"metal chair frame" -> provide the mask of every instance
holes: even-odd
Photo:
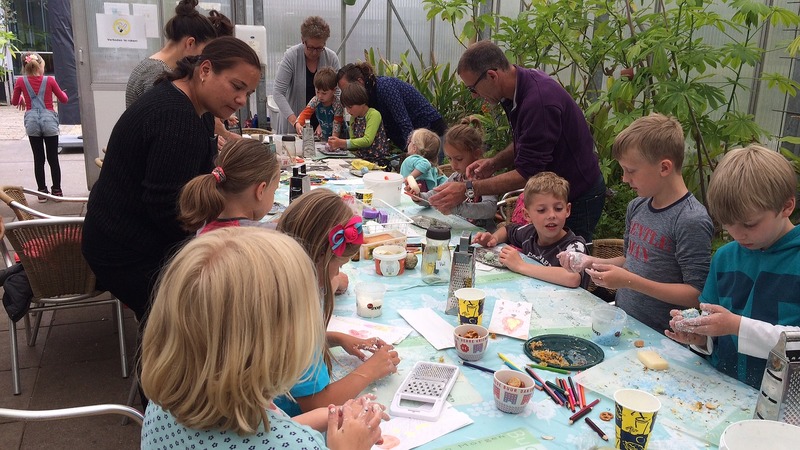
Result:
[[[41,196],[53,201],[58,202],[87,203],[89,197],[62,197],[40,192],[19,186],[7,186],[0,187],[0,199],[10,207],[15,214],[18,220],[31,220],[37,218],[57,218],[57,216],[49,215],[30,207],[24,194],[35,196]]]
[[[110,414],[122,415],[129,419],[131,419],[142,426],[144,418],[143,414],[139,411],[131,407],[117,404],[100,404],[95,405],[47,410],[40,410],[36,411],[0,408],[0,418],[18,421],[45,421],[103,415]]]
[[[96,280],[88,265],[80,252],[80,239],[84,217],[55,217],[19,221],[6,224],[6,238],[12,247],[7,246],[6,240],[0,241],[0,247],[6,267],[10,267],[14,262],[12,254],[16,251],[28,275],[34,295],[29,312],[24,317],[25,323],[27,346],[35,345],[42,318],[42,312],[104,304],[109,304],[113,307],[118,335],[122,374],[123,378],[127,378],[129,373],[121,302],[115,298],[96,298],[104,292],[95,288]],[[15,323],[9,319],[9,331],[11,350],[11,369],[14,395],[21,394],[17,333]],[[28,253],[53,252],[62,262],[61,270],[45,270],[41,266],[46,263],[47,257]],[[31,328],[30,316],[34,316],[34,324]],[[61,256],[56,253],[62,251]]]

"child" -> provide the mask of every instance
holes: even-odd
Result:
[[[366,90],[360,83],[350,83],[342,89],[341,102],[351,116],[350,125],[351,139],[343,139],[336,137],[332,137],[327,141],[332,148],[346,148],[352,150],[361,158],[382,166],[387,166],[389,162],[390,150],[381,115],[377,110],[368,106],[369,98]]]
[[[400,168],[400,173],[404,178],[411,176],[416,180],[420,188],[420,192],[426,192],[445,182],[447,179],[439,173],[438,166],[438,154],[441,141],[435,133],[425,128],[421,128],[414,131],[411,135],[408,145],[408,155],[403,161]]]
[[[186,448],[189,440],[203,449],[215,442],[224,442],[226,448],[246,448],[257,442],[265,448],[298,447],[366,450],[381,440],[380,422],[384,416],[381,407],[363,398],[316,411],[318,426],[327,432],[327,446],[321,434],[290,419],[272,403],[272,399],[289,389],[300,377],[324,339],[313,264],[300,246],[290,238],[275,232],[251,227],[219,229],[194,239],[178,252],[163,273],[143,337],[141,384],[150,402],[146,409],[141,449]]]
[[[58,157],[58,146],[59,124],[58,116],[54,109],[52,98],[54,93],[60,103],[68,102],[68,96],[59,86],[54,77],[43,76],[45,69],[45,63],[41,56],[36,53],[27,53],[23,58],[23,69],[25,76],[17,77],[11,103],[27,110],[24,116],[24,124],[34,156],[34,172],[38,191],[48,193],[45,176],[44,165],[46,160],[50,167],[52,182],[52,195],[63,196],[61,185],[61,173]],[[42,204],[48,200],[40,195],[37,200]]]
[[[485,247],[492,247],[505,242],[509,244],[503,248],[500,254],[500,262],[512,271],[552,283],[568,287],[578,287],[581,283],[581,275],[570,272],[559,265],[558,253],[565,251],[586,253],[585,240],[565,227],[565,222],[570,213],[569,192],[569,182],[552,172],[541,172],[528,179],[525,188],[525,205],[529,223],[521,226],[512,223],[500,228],[494,233],[478,233],[473,241]],[[543,265],[531,264],[522,260],[516,247],[527,255]]]
[[[203,233],[219,228],[233,226],[271,226],[258,221],[273,207],[274,195],[279,183],[280,167],[275,155],[267,151],[262,143],[252,138],[226,142],[216,159],[216,166],[210,174],[199,175],[187,183],[181,191],[179,202],[181,222],[188,231]]]
[[[339,138],[343,121],[343,108],[340,100],[336,95],[337,84],[336,81],[337,75],[335,70],[330,67],[325,67],[319,69],[313,79],[316,94],[297,118],[295,125],[295,129],[297,133],[302,135],[303,126],[307,120],[311,119],[312,114],[315,114],[319,124],[316,134],[320,136],[325,140],[332,136]]]
[[[691,319],[683,319],[681,311],[672,311],[671,330],[666,335],[710,356],[711,363],[720,371],[758,389],[761,383],[767,357],[784,330],[800,331],[800,229],[789,220],[796,204],[797,177],[790,163],[780,153],[752,144],[745,148],[730,151],[721,161],[712,175],[708,190],[709,211],[735,241],[722,246],[713,257],[709,274],[700,298],[700,309],[710,314]]]
[[[376,338],[361,339],[342,333],[328,333],[327,342],[317,350],[317,358],[304,377],[302,382],[294,386],[290,391],[297,403],[283,397],[276,400],[277,404],[291,416],[331,404],[339,404],[356,396],[371,383],[395,372],[400,360],[391,346]],[[335,280],[341,266],[346,263],[358,252],[363,241],[360,216],[354,217],[352,211],[338,195],[327,189],[317,189],[301,196],[288,207],[279,220],[277,229],[293,237],[302,244],[315,265],[318,276],[318,282],[323,294],[323,320],[326,328],[332,314],[334,304]],[[348,353],[366,361],[360,367],[341,379],[334,382],[330,380],[331,363],[329,349],[333,346],[340,346]],[[372,351],[372,356],[367,359],[361,350]]]
[[[608,259],[586,256],[571,261],[568,254],[560,255],[562,265],[578,272],[584,268],[598,286],[617,290],[616,305],[641,322],[662,333],[668,327],[671,309],[695,307],[707,275],[710,261],[713,224],[704,207],[687,189],[681,171],[684,155],[684,132],[676,119],[659,114],[653,114],[636,120],[616,137],[612,149],[613,156],[623,169],[623,180],[640,196],[628,203],[624,241],[624,256]]]
[[[475,117],[471,116],[461,120],[459,124],[449,128],[445,136],[444,149],[454,173],[446,181],[461,182],[467,182],[468,196],[463,203],[448,211],[440,211],[446,214],[455,214],[490,232],[494,231],[496,226],[494,220],[497,207],[497,197],[492,195],[476,196],[469,197],[469,193],[472,187],[472,181],[466,179],[465,171],[468,166],[483,156],[483,135],[480,121]],[[440,188],[419,195],[424,200],[428,200],[438,192]]]

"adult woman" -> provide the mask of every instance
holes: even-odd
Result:
[[[319,305],[313,265],[301,246],[285,235],[253,227],[231,227],[204,234],[191,242],[178,253],[165,271],[154,304],[154,314],[144,333],[142,359],[142,386],[151,401],[147,408],[141,443],[141,449],[186,448],[240,448],[259,449],[290,448],[367,450],[381,441],[380,423],[384,414],[381,406],[364,398],[348,401],[341,407],[328,405],[315,426],[327,431],[327,446],[321,434],[290,419],[270,402],[298,380],[325,338]]]
[[[375,76],[372,66],[368,63],[346,64],[337,75],[339,87],[343,88],[349,83],[358,82],[366,88],[369,95],[369,106],[378,110],[381,114],[388,138],[401,149],[406,149],[407,141],[414,129],[426,128],[436,133],[441,138],[446,131],[447,126],[442,117],[426,98],[408,83],[395,78],[384,76]]]
[[[339,60],[334,51],[326,47],[326,42],[330,35],[330,28],[323,18],[316,16],[312,16],[305,19],[300,28],[302,42],[288,49],[279,65],[274,83],[273,95],[279,109],[279,118],[277,125],[277,133],[281,134],[294,133],[297,116],[315,95],[313,80],[317,70],[322,67],[331,67],[335,70],[339,70]],[[317,128],[316,117],[312,117],[312,127]]]
[[[176,68],[124,112],[111,133],[103,169],[90,195],[83,235],[83,252],[99,283],[132,309],[140,320],[146,319],[152,287],[164,261],[187,236],[177,220],[177,197],[182,187],[195,176],[212,171],[217,143],[214,133],[214,117],[228,117],[245,103],[249,94],[255,90],[261,75],[259,57],[246,43],[233,37],[221,37],[210,42],[199,56],[189,57],[179,61]]]
[[[200,54],[207,43],[218,36],[231,36],[233,32],[233,26],[227,17],[214,10],[206,17],[202,15],[195,9],[199,0],[181,0],[175,8],[175,16],[170,19],[165,26],[164,32],[167,42],[158,52],[143,60],[135,67],[129,78],[126,89],[126,108],[130,107],[143,93],[153,87],[155,81],[165,71],[172,71],[176,66],[178,61],[187,56],[194,56]]]

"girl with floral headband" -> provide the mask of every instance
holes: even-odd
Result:
[[[68,96],[59,86],[54,77],[44,75],[45,63],[41,56],[36,53],[28,53],[23,56],[23,69],[25,76],[17,77],[11,103],[25,110],[24,123],[33,153],[34,159],[34,173],[37,184],[37,189],[41,192],[48,193],[44,165],[46,160],[50,167],[52,182],[52,194],[56,196],[63,196],[61,185],[61,173],[58,157],[59,120],[53,104],[53,94],[57,97],[59,102],[64,103],[68,102]],[[39,203],[47,202],[45,197],[39,197]]]
[[[330,404],[340,404],[355,397],[370,384],[395,372],[400,360],[392,346],[377,338],[361,339],[342,333],[328,332],[326,343],[300,382],[289,391],[296,403],[287,397],[279,397],[275,403],[292,416]],[[363,241],[363,231],[360,217],[354,217],[352,211],[338,195],[327,189],[317,189],[301,196],[290,205],[282,215],[277,226],[278,230],[294,237],[304,248],[315,265],[319,284],[323,298],[322,302],[324,323],[326,327],[332,315],[334,304],[334,293],[338,286],[339,269],[358,252]],[[362,365],[341,379],[332,382],[330,378],[331,362],[329,347],[340,346],[348,353],[365,361]],[[368,359],[361,350],[366,350],[373,353]]]

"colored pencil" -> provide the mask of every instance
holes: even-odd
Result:
[[[583,385],[582,384],[578,384],[578,387],[580,391],[581,401],[582,405],[586,405],[585,390]]]
[[[462,361],[462,364],[465,366],[482,371],[488,373],[495,373],[495,370],[480,366],[476,364],[465,361]]]
[[[597,399],[585,406],[573,415],[569,417],[569,425],[573,424],[575,421],[589,413],[593,408],[593,407],[599,403],[599,399]]]
[[[544,383],[550,387],[560,394],[565,398],[566,394],[561,387],[554,383],[548,380]]]
[[[528,373],[536,382],[541,384],[543,389],[552,400],[559,406],[564,406],[560,399],[541,379],[531,368],[527,367],[525,369]]]
[[[583,404],[580,403],[580,398],[578,394],[578,390],[575,387],[575,385],[570,375],[569,377],[568,375],[567,380],[569,385],[576,403],[579,409],[583,408]]]
[[[561,374],[567,375],[571,374],[571,372],[567,370],[548,366],[545,366],[537,364],[534,364],[530,363],[532,364],[527,364],[528,366],[536,369],[548,371]]]
[[[524,373],[524,371],[522,370],[514,364],[511,360],[501,353],[498,353],[498,357],[509,367],[513,369]]]
[[[574,414],[575,410],[575,401],[572,392],[569,388],[566,381],[563,379],[558,379],[559,382],[566,393],[566,395],[569,401],[569,408]]]
[[[588,417],[584,418],[585,423],[597,433],[599,437],[605,441],[609,440],[607,435]]]

